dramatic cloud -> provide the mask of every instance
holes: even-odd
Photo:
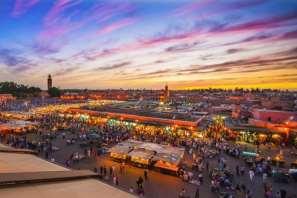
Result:
[[[124,19],[113,23],[106,26],[99,30],[95,33],[98,36],[108,34],[112,32],[120,29],[133,24],[137,21],[136,20],[131,18],[126,18],[128,19]]]
[[[188,39],[195,38],[199,36],[206,36],[207,34],[200,29],[195,27],[186,32],[177,33],[173,35],[160,34],[152,38],[138,40],[138,41],[127,44],[114,48],[107,49],[101,52],[95,53],[92,58],[94,59],[102,57],[119,53],[123,51],[133,51],[158,45],[162,45],[167,44],[171,42],[181,42]],[[212,36],[220,35],[220,34],[228,32],[238,32],[255,30],[259,29],[276,27],[280,25],[284,22],[297,19],[297,15],[294,13],[290,13],[285,15],[279,16],[272,18],[262,19],[230,26],[228,25],[220,25],[211,29],[208,33]],[[229,45],[247,42],[264,40],[269,38],[273,38],[274,35],[270,34],[259,34],[246,38],[240,41],[231,42],[224,45]],[[165,50],[169,52],[172,51],[179,52],[195,46],[200,43],[195,42],[192,44],[180,44],[175,46],[169,47]]]
[[[233,49],[229,49],[225,52],[228,54],[233,54],[244,51],[244,49],[242,48],[231,48]]]
[[[43,29],[39,34],[36,41],[35,45],[36,52],[50,53],[54,53],[58,52],[61,48],[65,46],[67,42],[65,43],[67,35],[84,27],[92,23],[99,24],[123,13],[128,13],[132,11],[132,7],[128,4],[124,4],[108,3],[104,4],[98,3],[89,8],[88,12],[79,13],[76,8],[84,2],[80,0],[57,0],[54,5],[43,19]],[[124,27],[131,24],[136,21],[132,19],[125,19],[110,25],[95,33],[99,35],[108,33]]]
[[[131,62],[121,62],[123,63],[119,63],[108,66],[100,67],[99,67],[95,70],[112,70],[120,68],[122,68],[131,64]]]
[[[188,74],[206,73],[221,72],[230,71],[236,69],[240,69],[240,71],[235,71],[239,73],[262,71],[269,70],[285,69],[283,65],[280,64],[284,63],[287,63],[287,66],[288,69],[297,69],[295,64],[291,64],[293,65],[288,64],[289,63],[296,63],[297,59],[296,55],[284,57],[281,57],[275,58],[272,53],[271,55],[265,58],[257,57],[252,58],[233,61],[229,61],[217,64],[192,66],[190,68],[178,70],[179,73]]]
[[[287,32],[280,36],[279,39],[297,39],[297,30],[292,31],[288,32]]]
[[[215,0],[200,0],[202,1],[187,4],[175,10],[174,9],[173,15],[177,16],[181,16],[191,13],[208,5],[214,1]]]
[[[241,42],[245,42],[258,41],[268,39],[274,36],[271,34],[262,34],[260,35],[255,35],[242,40]]]
[[[229,9],[242,9],[251,7],[263,4],[266,2],[268,2],[268,0],[251,0],[247,1],[240,1],[230,2],[226,1],[223,5],[222,3],[222,7]]]
[[[31,67],[37,65],[28,59],[23,56],[22,55],[19,51],[10,49],[0,49],[0,63],[4,64],[5,65],[10,69],[14,70],[15,71],[24,71],[30,69]]]
[[[54,74],[53,76],[63,76],[74,72],[75,71],[79,70],[81,68],[77,66],[76,66],[74,67],[73,67],[62,69]]]
[[[222,1],[208,0],[163,2],[151,1],[135,1],[105,0],[96,1],[74,0],[55,0],[51,1],[35,0],[7,0],[1,3],[1,9],[0,64],[1,70],[0,78],[8,79],[4,74],[13,74],[15,78],[22,78],[22,82],[38,84],[44,88],[45,83],[40,80],[41,76],[45,76],[50,73],[57,77],[56,82],[58,86],[68,88],[74,87],[85,88],[161,88],[166,81],[174,88],[190,88],[203,86],[228,87],[265,87],[297,89],[297,82],[293,82],[294,77],[288,74],[296,74],[297,34],[296,30],[297,14],[297,2],[293,0],[280,1],[268,0],[251,0],[247,1],[235,0]],[[22,73],[35,74],[28,78]]]
[[[158,70],[156,71],[143,74],[143,76],[150,76],[162,74],[171,72],[173,70],[169,69],[165,69],[161,70]]]
[[[12,13],[11,14],[12,16],[17,17],[25,13],[32,7],[40,1],[38,0],[15,0],[15,2]]]
[[[273,17],[262,19],[260,19],[248,22],[235,25],[227,26],[229,27],[223,27],[220,31],[218,28],[218,31],[226,32],[245,31],[249,31],[259,29],[269,28],[276,27],[283,25],[283,23],[287,22],[291,20],[297,20],[297,16],[296,12],[292,12],[284,15]]]
[[[161,60],[157,60],[153,63],[156,64],[165,63],[167,61]]]
[[[194,42],[192,43],[180,44],[169,47],[165,49],[165,51],[170,52],[185,52],[190,51],[195,47],[201,43],[197,42]]]
[[[65,40],[58,40],[60,41],[56,41],[46,42],[48,41],[42,42],[37,42],[32,45],[32,49],[39,54],[43,55],[59,53],[58,52],[66,45],[67,41]]]

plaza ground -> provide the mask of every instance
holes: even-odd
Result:
[[[148,180],[144,182],[144,187],[145,197],[155,198],[172,197],[177,197],[182,188],[185,188],[187,193],[190,197],[194,197],[197,187],[196,185],[185,182],[180,178],[151,170],[148,171]],[[119,166],[120,168],[120,163],[113,161],[106,154],[93,158],[84,159],[70,167],[76,169],[85,169],[94,170],[95,167],[106,166],[109,173],[109,167],[114,166],[116,167],[116,173],[119,179],[119,188],[127,190],[132,186],[136,190],[136,181],[141,175],[143,178],[144,169],[139,168],[126,164],[124,173],[120,175]],[[74,135],[67,131],[65,140],[60,133],[56,136],[58,137],[52,141],[53,145],[59,148],[59,150],[54,152],[53,156],[56,163],[64,165],[66,161],[71,155],[74,152],[84,153],[84,148],[81,148],[78,142],[71,145],[66,145],[66,139],[70,138]],[[263,182],[261,176],[257,176],[252,184],[250,181],[246,170],[246,174],[243,176],[235,176],[234,178],[236,184],[243,184],[252,191],[253,198],[262,198],[264,194]],[[204,182],[199,188],[200,193],[200,197],[214,198],[219,196],[218,195],[210,191],[210,181],[207,170],[203,170]],[[268,182],[272,184],[274,193],[280,189],[286,189],[289,197],[295,193],[296,182],[291,182],[288,184],[272,182],[272,178],[268,178]],[[236,165],[246,165],[243,161],[224,154],[221,156],[226,159],[227,164],[235,175],[235,169]],[[274,148],[269,149],[263,146],[260,148],[264,155],[275,155],[278,151],[278,149]],[[217,158],[209,159],[210,167],[217,167]],[[30,134],[27,138],[38,140],[38,137],[34,134]],[[114,185],[111,178],[104,180],[107,184]],[[285,150],[285,158],[290,159],[289,152]],[[246,147],[254,147],[251,145],[246,145]],[[185,155],[187,159],[189,156]]]

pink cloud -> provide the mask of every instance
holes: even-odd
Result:
[[[169,36],[165,36],[148,39],[138,40],[130,43],[124,44],[120,46],[99,52],[94,52],[90,55],[88,56],[93,60],[95,59],[104,57],[114,55],[121,52],[129,52],[137,50],[161,45],[173,42],[181,41],[185,40],[190,39],[199,35],[200,35],[200,33],[197,29],[196,31],[189,32],[181,34]]]
[[[291,20],[296,20],[297,18],[297,13],[291,13],[289,14],[280,16],[269,18],[257,20],[249,22],[236,25],[228,27],[223,28],[222,31],[227,31],[231,32],[238,31],[243,31],[256,30],[268,28],[278,27],[282,25],[282,24]]]
[[[80,2],[81,4],[81,0],[57,0],[53,7],[50,10],[47,14],[44,19],[44,24],[47,26],[53,25],[52,24],[57,22],[57,20],[61,20],[61,14],[67,9],[74,6],[79,4]]]
[[[108,25],[104,27],[96,32],[96,35],[103,35],[108,34],[112,32],[120,29],[135,23],[136,20],[131,18],[126,18],[128,19],[124,19]]]
[[[123,50],[128,51],[140,49],[157,45],[162,45],[168,43],[177,41],[181,41],[198,37],[204,35],[218,35],[227,33],[231,33],[233,34],[237,32],[239,33],[242,31],[250,31],[261,30],[261,29],[277,27],[291,20],[296,19],[297,15],[296,13],[291,13],[286,15],[270,18],[257,20],[236,25],[232,26],[223,26],[214,31],[208,32],[203,32],[195,28],[188,32],[183,33],[170,36],[163,36],[155,38],[147,39],[143,40],[139,40],[133,43],[127,44],[110,50],[114,53],[107,54],[110,55]]]
[[[86,25],[92,22],[98,23],[103,22],[111,18],[120,13],[132,11],[132,7],[127,4],[114,5],[112,4],[98,4],[86,12],[84,16],[79,20],[73,20],[74,16],[76,16],[79,12],[74,10],[67,16],[65,16],[64,11],[68,9],[68,8],[72,8],[82,2],[81,0],[58,0],[53,7],[49,12],[44,19],[44,28],[40,34],[39,37],[43,39],[52,38],[52,36],[58,37],[75,30],[81,28]],[[118,27],[110,27],[104,31],[109,31],[112,29],[119,28],[122,26],[132,22],[127,20],[122,22],[124,24],[114,24]]]
[[[162,45],[170,43],[183,41],[192,40],[193,38],[197,38],[201,36],[209,36],[229,34],[233,34],[237,33],[240,34],[244,31],[253,32],[251,31],[256,31],[268,28],[272,28],[280,26],[284,23],[286,23],[291,20],[296,19],[297,14],[293,13],[290,14],[272,18],[262,19],[231,26],[223,26],[213,31],[207,32],[203,32],[195,28],[191,31],[183,33],[170,36],[162,36],[148,39],[138,40],[134,42],[122,45],[118,47],[110,49],[100,52],[96,52],[91,55],[93,60],[97,58],[109,56],[119,53],[123,51],[128,52],[150,47]],[[272,35],[271,39],[275,38]],[[257,39],[253,40],[256,42]],[[266,40],[269,42],[269,39]]]
[[[247,1],[240,1],[234,2],[223,4],[225,8],[230,9],[242,9],[250,7],[259,5],[264,3],[268,1],[266,0],[251,0]]]
[[[90,12],[92,13],[90,17],[89,17],[90,19],[96,21],[94,22],[100,23],[108,20],[117,15],[121,15],[120,14],[132,12],[135,8],[130,4],[126,3],[122,3],[120,4],[100,4],[94,7]]]
[[[44,45],[44,43],[49,43],[45,46],[52,46],[48,44],[61,40],[65,40],[67,35],[68,34],[85,26],[89,24],[100,23],[105,21],[119,14],[124,13],[130,12],[133,8],[128,4],[102,4],[98,3],[86,11],[83,11],[76,9],[76,6],[80,4],[83,0],[57,0],[53,6],[43,19],[43,27],[42,31],[38,35],[36,41],[36,45]],[[123,27],[132,23],[132,20],[125,20],[103,30],[107,32],[116,30]],[[71,7],[71,12],[65,12],[69,10]]]
[[[243,9],[259,5],[264,3],[268,1],[266,0],[255,0],[243,1],[227,2],[229,1],[224,2],[220,2],[212,0],[200,0],[202,1],[187,4],[175,10],[174,9],[173,15],[176,16],[181,16],[193,13],[200,13],[198,18],[207,18],[211,16],[215,16],[223,13],[227,11],[237,10],[239,9]],[[208,10],[203,10],[200,8],[203,8],[207,6],[212,6],[212,12],[210,13],[205,13],[204,11],[208,12],[206,11]],[[200,9],[201,9],[199,12],[196,12]]]
[[[296,39],[297,37],[297,30],[292,30],[294,31],[287,32],[280,36],[279,39]]]
[[[38,0],[16,0],[14,5],[13,10],[11,14],[12,16],[17,17],[25,13],[26,12],[32,7],[40,1]]]
[[[174,9],[173,15],[176,16],[181,16],[191,13],[196,10],[204,7],[214,1],[212,0],[201,0],[201,1],[193,3],[187,4],[175,10]]]
[[[144,40],[141,41],[141,44],[145,46],[150,46],[158,44],[162,44],[166,43],[171,42],[182,40],[188,39],[196,36],[200,34],[201,32],[198,30],[194,30],[192,31],[180,34],[178,34],[170,36],[164,36],[150,39]]]

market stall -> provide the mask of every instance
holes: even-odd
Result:
[[[120,143],[109,149],[110,157],[115,160],[121,161],[126,160],[139,167],[144,167],[148,168],[152,165],[156,170],[172,174],[176,174],[180,167],[179,167],[184,156],[185,150],[184,148],[175,147],[168,145],[164,145],[153,143],[137,141],[130,139]]]
[[[295,160],[295,161],[291,163],[291,168],[297,169],[297,160]]]
[[[248,166],[250,166],[250,167],[263,161],[265,159],[258,154],[258,153],[247,151],[243,151],[241,154],[241,155]]]
[[[284,157],[281,155],[276,155],[272,160],[272,165],[279,167],[284,167],[285,163]]]
[[[153,161],[155,161],[154,167],[158,169],[162,172],[170,173],[174,173],[176,174],[180,167],[180,164],[184,156],[185,150],[184,148],[173,147],[171,146],[166,145],[162,145],[160,150],[156,154],[153,159]]]
[[[19,120],[9,120],[11,121],[0,124],[0,133],[4,134],[5,133],[21,133],[33,130],[37,128],[38,123],[34,122]]]
[[[132,151],[134,146],[137,145],[138,142],[136,141],[129,140],[124,142],[123,142],[116,145],[109,149],[108,152],[110,153],[110,157],[116,160],[123,161],[127,160],[128,158],[128,154]]]
[[[139,167],[143,167],[148,168],[150,167],[152,163],[152,159],[155,153],[155,152],[143,149],[138,149],[131,151],[129,154],[129,156],[131,160],[132,164],[133,164]]]

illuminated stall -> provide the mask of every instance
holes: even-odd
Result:
[[[176,175],[184,156],[185,150],[184,148],[175,147],[168,145],[164,145],[152,143],[137,141],[129,139],[129,140],[123,142],[118,144],[110,149],[109,150],[111,158],[116,160],[121,161],[125,160],[132,163],[134,165],[139,167],[143,167],[147,168],[152,167],[157,170],[161,172],[168,173]]]
[[[184,148],[180,148],[168,146],[164,146],[162,151],[159,153],[158,153],[155,155],[153,160],[155,161],[154,167],[162,172],[173,174],[177,174],[178,171],[180,167],[180,164],[184,156],[185,149]]]
[[[129,156],[128,155],[138,143],[139,144],[141,143],[136,141],[130,140],[127,141],[123,142],[116,145],[109,149],[110,157],[115,160],[120,161],[125,161],[127,160]]]
[[[155,153],[154,151],[151,151],[143,149],[138,149],[131,151],[129,154],[130,159],[132,163],[133,164],[139,167],[143,167],[147,168],[151,166],[152,162],[152,159]]]
[[[38,123],[34,122],[19,120],[11,120],[11,121],[4,123],[0,124],[0,133],[4,134],[11,133],[22,133],[26,132],[31,131],[37,128]]]

